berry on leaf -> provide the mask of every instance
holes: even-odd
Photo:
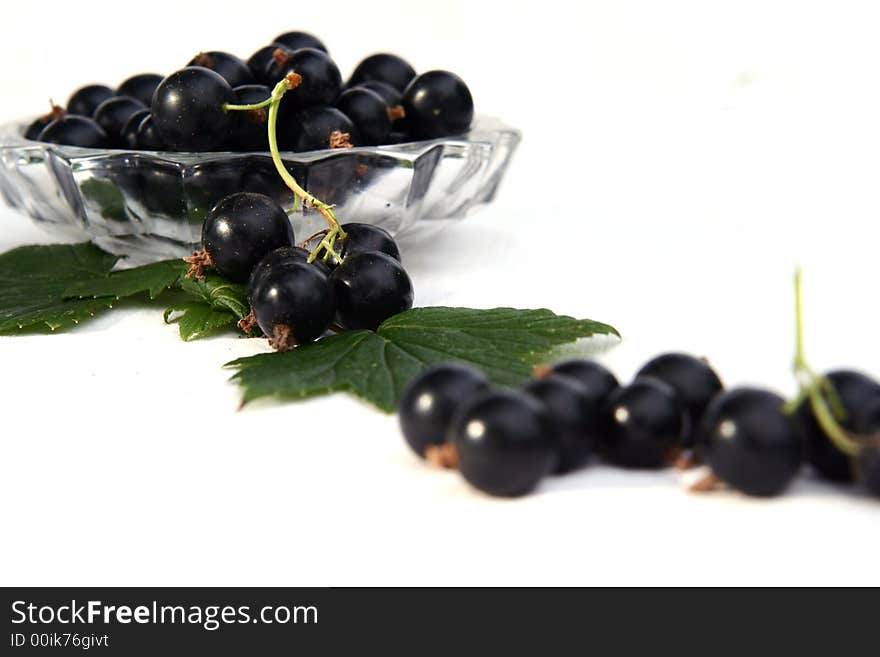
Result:
[[[376,330],[383,321],[412,307],[413,301],[413,290],[410,278],[399,262],[386,254],[378,252],[366,252],[350,256],[334,269],[330,277],[336,295],[338,307],[337,321],[343,328]]]

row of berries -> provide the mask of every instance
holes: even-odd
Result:
[[[209,212],[202,229],[203,250],[188,258],[194,275],[201,276],[203,267],[208,266],[232,282],[246,283],[253,312],[240,326],[250,332],[255,322],[277,350],[286,350],[318,338],[333,326],[346,330],[363,329],[375,330],[385,319],[411,308],[413,301],[412,282],[400,262],[400,250],[390,234],[378,227],[359,223],[342,224],[344,236],[336,240],[332,250],[309,262],[308,240],[301,246],[295,246],[295,236],[289,217],[273,199],[261,194],[238,192],[223,198]]]
[[[705,361],[685,354],[668,353],[647,362],[629,385],[621,386],[615,376],[600,364],[585,360],[570,360],[535,370],[535,378],[518,390],[492,388],[484,373],[457,363],[435,365],[410,382],[401,398],[398,416],[405,440],[418,455],[435,464],[458,468],[466,480],[478,489],[496,496],[517,496],[530,492],[546,475],[579,469],[596,453],[610,463],[627,468],[660,468],[683,462],[704,462],[712,471],[695,488],[706,489],[722,483],[751,496],[774,496],[784,491],[807,460],[824,479],[859,482],[871,493],[880,497],[880,382],[848,369],[832,372],[825,377],[835,389],[843,428],[863,438],[859,452],[852,457],[837,449],[820,428],[808,399],[801,401],[791,413],[782,397],[768,390],[746,387],[725,390],[713,369]]]
[[[166,77],[152,73],[136,74],[114,89],[96,83],[81,88],[72,95],[65,110],[58,107],[28,125],[25,135],[28,139],[83,147],[146,150],[215,151],[225,150],[264,151],[268,149],[267,126],[268,110],[228,111],[227,105],[254,105],[268,99],[275,84],[294,72],[302,82],[281,100],[277,139],[281,151],[306,151],[337,147],[368,146],[455,135],[467,132],[473,117],[473,102],[467,86],[458,76],[446,71],[431,71],[418,75],[408,62],[393,54],[374,54],[360,62],[344,86],[339,69],[320,40],[305,32],[286,32],[253,54],[247,61],[222,51],[201,52],[183,68]]]

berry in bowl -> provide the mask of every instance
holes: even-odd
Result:
[[[39,118],[0,126],[0,192],[9,205],[27,214],[49,230],[92,241],[110,251],[144,261],[184,255],[199,246],[203,221],[214,204],[235,191],[269,196],[294,216],[298,234],[310,234],[333,225],[336,217],[379,226],[392,234],[441,220],[459,218],[492,199],[520,138],[519,132],[496,119],[475,114],[472,96],[465,82],[452,72],[435,70],[418,74],[403,58],[382,52],[363,59],[346,82],[321,41],[303,32],[287,32],[255,52],[247,61],[221,51],[200,52],[184,67],[166,76],[142,72],[114,88],[92,83],[74,91],[65,108],[56,106]]]

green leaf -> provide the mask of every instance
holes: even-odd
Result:
[[[44,327],[54,330],[75,324],[92,316],[101,309],[108,308],[118,299],[146,291],[152,299],[164,290],[177,284],[188,267],[180,260],[170,260],[115,272],[111,271],[120,258],[88,243],[68,245],[25,246],[0,254],[0,333]]]
[[[165,310],[164,317],[166,323],[178,323],[180,337],[185,341],[202,338],[221,329],[227,329],[236,325],[237,319],[231,312],[214,310],[209,304],[200,302],[173,305]]]
[[[598,322],[556,315],[548,310],[520,310],[508,308],[481,310],[463,308],[431,307],[410,310],[387,320],[376,332],[358,331],[335,335],[284,353],[263,354],[236,360],[226,365],[238,370],[232,379],[243,388],[243,403],[264,397],[299,399],[337,391],[353,393],[387,412],[393,411],[407,382],[430,364],[447,361],[465,362],[482,368],[493,382],[503,385],[516,385],[529,377],[534,366],[542,362],[555,347],[594,335],[620,335],[612,326]]]
[[[113,297],[117,299],[134,295],[141,292],[148,292],[150,299],[154,299],[163,291],[176,285],[188,269],[188,265],[178,258],[149,264],[140,267],[117,271],[103,278],[82,280],[72,284],[64,291],[67,297]]]
[[[232,283],[225,279],[214,274],[206,273],[202,280],[197,280],[193,278],[185,278],[180,280],[180,288],[188,294],[202,301],[215,310],[228,312],[235,316],[235,322],[249,314],[250,307],[245,286]]]
[[[94,315],[99,309],[111,306],[113,298],[71,299],[66,296],[66,288],[80,281],[105,278],[119,258],[87,243],[70,245],[28,246],[17,248],[0,255],[0,333],[43,326],[52,330],[77,323]]]

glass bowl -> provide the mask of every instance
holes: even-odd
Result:
[[[22,137],[27,121],[0,125],[0,192],[9,205],[28,215],[46,229],[93,242],[111,252],[130,257],[130,263],[182,256],[198,246],[202,220],[215,201],[238,190],[265,193],[289,209],[294,198],[276,172],[269,153],[186,153],[91,149],[33,142]],[[493,117],[477,117],[470,131],[463,136],[385,146],[281,154],[286,166],[301,185],[322,201],[335,204],[339,220],[377,224],[395,234],[426,222],[459,218],[492,200],[521,135]],[[299,212],[293,225],[300,240],[326,226],[315,210]]]

